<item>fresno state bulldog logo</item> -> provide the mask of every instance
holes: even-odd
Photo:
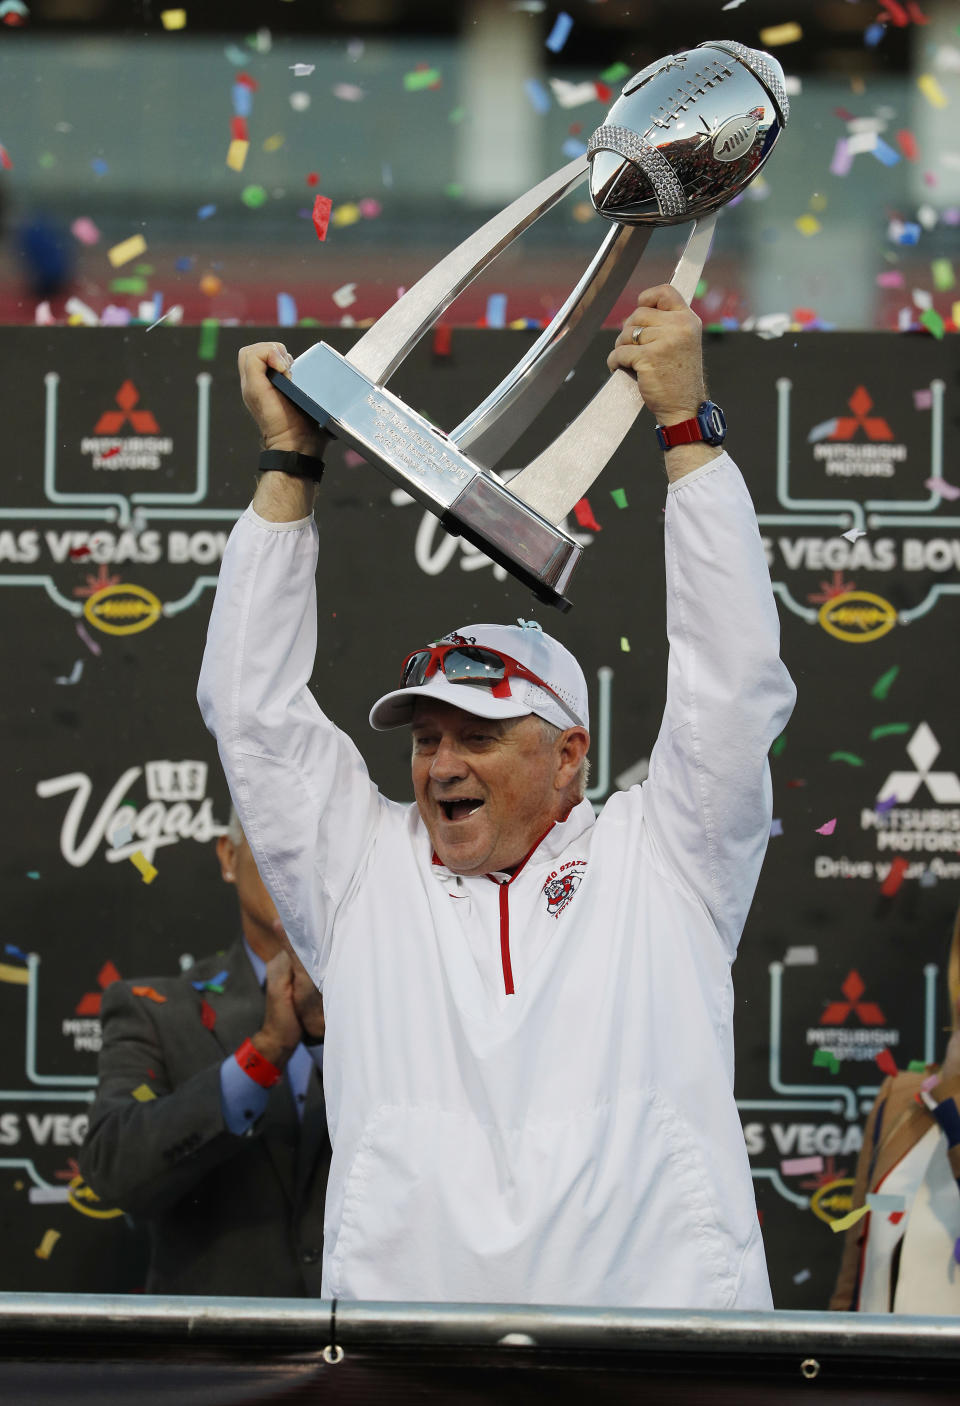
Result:
[[[571,866],[577,862],[571,862],[570,866],[565,866],[558,872],[550,875],[545,884],[542,891],[547,901],[547,913],[556,918],[567,907],[580,885],[583,875],[581,871]]]

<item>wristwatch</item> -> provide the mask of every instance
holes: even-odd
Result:
[[[727,424],[723,411],[714,402],[707,400],[700,404],[695,417],[668,427],[657,424],[656,433],[661,449],[665,451],[681,445],[700,442],[713,446],[719,446],[726,436]]]

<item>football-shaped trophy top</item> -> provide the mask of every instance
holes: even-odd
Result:
[[[787,119],[789,108],[783,71],[773,56],[732,41],[710,41],[653,63],[631,78],[588,144],[591,198],[598,213],[621,224],[678,224],[715,211],[743,190],[765,163]]]

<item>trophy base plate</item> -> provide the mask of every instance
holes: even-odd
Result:
[[[361,453],[369,463],[435,515],[449,535],[463,537],[531,590],[538,600],[566,613],[572,604],[562,592],[583,550],[579,544],[520,500],[497,478],[472,463],[443,437],[443,455],[465,469],[452,497],[445,499],[435,483],[426,482],[400,461],[395,462],[372,437],[372,430],[362,424],[355,401],[338,413],[331,403],[339,399],[336,379],[345,372],[364,381],[364,389],[409,421],[421,418],[381,387],[374,387],[327,346],[319,344],[326,356],[323,396],[329,408],[324,408],[304,387],[285,374],[269,369],[267,375],[274,386],[320,426]],[[439,438],[437,430],[423,421],[423,430]]]

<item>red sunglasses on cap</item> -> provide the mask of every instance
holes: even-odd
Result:
[[[512,696],[508,680],[514,676],[532,683],[548,692],[578,727],[582,722],[554,689],[524,665],[507,655],[487,647],[453,643],[430,646],[414,651],[405,658],[401,667],[400,688],[421,686],[440,669],[449,683],[488,686],[496,698],[508,698]]]

